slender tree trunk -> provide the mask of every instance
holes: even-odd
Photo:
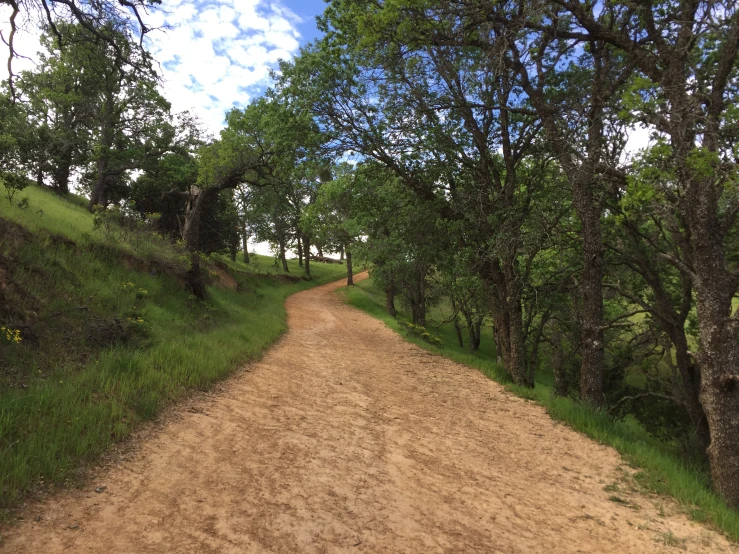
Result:
[[[483,318],[482,316],[478,316],[475,323],[475,338],[476,350],[479,350],[481,343],[481,335]]]
[[[701,371],[690,357],[687,340],[684,329],[676,329],[671,338],[675,348],[676,364],[681,377],[682,387],[685,404],[702,450],[702,454],[706,455],[710,442],[710,432],[706,416],[700,400],[701,384]]]
[[[505,260],[502,267],[499,260],[488,267],[489,275],[493,285],[493,289],[491,297],[493,306],[493,322],[497,340],[498,354],[502,359],[503,366],[516,384],[527,386],[534,386],[529,382],[526,367],[525,342],[523,324],[521,293],[516,273],[514,260]]]
[[[281,238],[279,241],[279,258],[281,262],[283,270],[289,274],[289,270],[288,265],[286,260],[286,256],[285,241]]]
[[[347,278],[347,286],[353,286],[354,284],[353,278],[352,255],[350,248],[346,248],[346,256]]]
[[[297,239],[297,250],[299,265],[299,267],[303,267],[303,250],[301,236],[298,232]]]
[[[394,283],[393,279],[389,279],[385,287],[385,304],[386,310],[388,314],[395,318],[397,317],[397,313],[394,302],[396,292]]]
[[[468,352],[473,353],[479,349],[480,340],[479,339],[480,327],[477,326],[477,318],[473,316],[472,312],[465,308],[462,312],[465,318],[468,337]]]
[[[344,261],[345,254],[343,245],[341,245],[340,248],[339,252],[340,254],[340,261]]]
[[[453,324],[458,342],[459,347],[462,348],[464,347],[464,343],[460,324],[459,323],[459,319],[457,315],[457,308],[456,301],[453,295],[450,296],[452,310],[456,313],[453,320]]]
[[[317,249],[317,253],[320,258],[324,257],[323,256],[322,248],[318,247]]]
[[[306,276],[310,279],[311,278],[310,267],[310,239],[307,234],[302,235],[303,242],[304,264],[304,272]]]
[[[242,236],[243,256],[243,260],[245,264],[249,264],[250,260],[248,250],[248,240],[249,236],[248,234],[246,221],[244,220],[242,223]]]
[[[552,356],[552,366],[554,377],[554,391],[556,396],[565,397],[569,395],[569,383],[565,368],[565,359],[564,350],[562,347],[562,339],[561,335],[557,334],[553,337],[554,349]]]
[[[470,317],[467,320],[468,342],[468,351],[471,353],[475,353],[478,349],[477,339],[475,331],[475,327],[473,322]]]
[[[494,315],[493,320],[494,320],[493,327],[493,334],[494,342],[496,350],[496,362],[501,365],[503,365],[503,349],[499,331],[496,322],[495,324],[496,319]]]
[[[418,325],[419,325],[425,328],[427,323],[426,318],[426,285],[425,280],[426,272],[421,270],[420,275],[420,279],[418,285],[418,303],[417,307],[418,313]]]

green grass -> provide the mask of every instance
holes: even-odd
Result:
[[[259,357],[287,329],[283,299],[292,293],[344,277],[343,265],[312,264],[313,281],[276,279],[271,257],[252,256],[253,264],[230,263],[231,273],[239,285],[237,291],[210,285],[206,302],[195,299],[175,276],[182,251],[150,236],[154,245],[132,264],[131,252],[139,254],[132,243],[110,238],[93,229],[92,216],[77,202],[67,202],[32,186],[21,194],[29,198],[30,206],[26,211],[0,200],[0,219],[16,221],[31,233],[5,223],[6,231],[0,231],[0,325],[26,326],[22,343],[0,342],[0,510],[14,507],[27,491],[45,484],[74,480],[82,466],[95,461],[111,444],[127,436],[139,423],[153,418],[163,407],[195,389],[205,389],[244,363]],[[99,329],[117,320],[125,331],[126,343],[105,345],[97,334]],[[139,271],[131,268],[160,268],[164,258],[173,272]],[[302,268],[290,261],[291,275],[302,276]]]
[[[397,321],[385,312],[383,294],[369,278],[348,289],[342,289],[348,303],[385,322],[389,327],[420,347],[478,369],[488,377],[502,384],[513,393],[541,404],[553,419],[564,422],[602,444],[614,447],[632,467],[637,468],[636,481],[647,490],[671,496],[677,500],[694,520],[711,523],[731,540],[739,541],[739,512],[731,509],[710,489],[708,477],[701,469],[687,465],[673,448],[657,441],[632,419],[616,420],[604,412],[595,410],[572,399],[558,397],[553,394],[551,376],[545,372],[538,376],[535,389],[529,389],[514,385],[503,369],[496,362],[492,341],[483,339],[480,353],[470,354],[458,346],[455,333],[451,324],[439,328],[439,336],[444,340],[444,348],[438,348],[406,333],[402,325],[403,313]]]

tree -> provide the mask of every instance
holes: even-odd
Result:
[[[345,163],[338,166],[334,180],[323,184],[318,191],[315,203],[307,207],[303,217],[302,224],[304,229],[310,229],[310,233],[319,244],[328,245],[334,251],[342,251],[346,254],[347,286],[353,285],[353,258],[352,251],[356,243],[361,240],[362,229],[357,218],[361,216],[354,205],[355,200],[360,196],[355,188],[367,185],[357,182],[364,178],[363,171],[354,171],[351,165]]]
[[[659,193],[661,202],[670,207],[668,224],[675,239],[680,241],[684,259],[678,259],[668,252],[659,252],[660,256],[689,277],[695,287],[700,343],[698,358],[701,374],[701,402],[710,428],[711,442],[708,450],[714,487],[732,506],[739,506],[739,369],[739,319],[733,314],[732,301],[739,287],[739,277],[726,248],[739,212],[739,200],[735,188],[736,163],[734,154],[736,141],[734,106],[737,100],[737,55],[739,51],[739,12],[734,2],[664,2],[640,5],[634,10],[624,8],[620,11],[626,25],[615,25],[612,20],[601,17],[594,6],[572,1],[559,2],[564,15],[572,19],[575,26],[555,31],[563,39],[577,38],[602,43],[618,51],[626,66],[633,66],[640,75],[631,88],[629,113],[654,130],[657,143],[652,150],[653,170],[641,175],[640,184]]]
[[[3,183],[8,201],[12,202],[15,194],[27,186],[28,182],[24,169],[23,159],[25,150],[34,139],[33,129],[28,125],[27,114],[23,107],[13,102],[6,96],[2,95],[0,99],[0,179]]]
[[[30,172],[37,176],[37,182],[42,185],[45,174],[50,174],[54,190],[59,194],[68,194],[70,176],[75,169],[85,165],[92,153],[92,132],[94,128],[101,83],[96,72],[89,69],[99,54],[95,45],[82,40],[83,28],[61,24],[56,25],[69,36],[81,37],[74,46],[62,51],[56,48],[55,38],[47,31],[41,36],[41,43],[45,51],[41,55],[38,69],[32,72],[24,72],[18,80],[17,85],[28,108],[30,117],[36,127],[38,139],[36,147],[29,151],[27,166]]]
[[[75,34],[66,34],[70,27],[65,24],[76,25],[84,29],[92,36],[106,43],[115,53],[115,57],[123,59],[130,56],[131,52],[129,46],[131,42],[128,37],[138,36],[137,49],[142,53],[144,36],[152,29],[143,21],[147,13],[161,4],[161,0],[2,0],[1,4],[9,6],[11,11],[8,20],[10,28],[7,38],[3,36],[3,41],[8,47],[8,58],[7,63],[9,92],[12,99],[16,97],[12,64],[14,58],[19,55],[15,48],[15,36],[19,29],[29,23],[36,23],[42,27],[48,27],[53,34],[59,48],[76,42],[79,37]],[[116,29],[116,33],[111,34],[105,29]]]

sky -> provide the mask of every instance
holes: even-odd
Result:
[[[319,36],[314,17],[324,12],[325,0],[162,0],[161,10],[150,13],[146,19],[148,26],[163,28],[147,34],[148,47],[161,68],[163,94],[170,101],[175,112],[188,110],[197,115],[207,130],[216,136],[224,124],[224,116],[233,107],[244,107],[252,100],[262,94],[271,83],[269,74],[281,58],[287,60],[298,54],[300,48]],[[29,58],[14,60],[14,72],[33,68],[39,46],[38,33],[30,22],[27,30],[16,37],[16,50]],[[632,130],[627,152],[634,152],[648,143],[648,130],[636,128]],[[0,21],[8,21],[8,6],[0,6]],[[8,77],[4,62],[0,63],[0,80]],[[4,61],[7,51],[3,47],[0,59]]]
[[[253,99],[261,95],[270,84],[269,70],[277,67],[278,59],[290,59],[298,53],[299,48],[318,36],[315,19],[325,8],[324,0],[163,0],[161,10],[150,13],[145,19],[148,26],[158,28],[147,35],[148,47],[161,68],[163,95],[172,103],[174,112],[189,110],[197,115],[208,130],[215,134],[224,126],[224,114],[233,107],[244,107]],[[14,73],[33,68],[39,48],[37,31],[30,21],[25,32],[20,32],[16,38],[16,50],[29,59],[19,58],[13,62]],[[7,6],[0,6],[0,21],[8,21]],[[0,79],[6,79],[7,71],[3,62],[0,66]],[[6,55],[5,46],[2,51],[2,61]]]
[[[170,101],[175,112],[188,110],[197,115],[205,127],[215,136],[224,125],[224,116],[232,107],[244,107],[253,99],[261,95],[271,83],[269,73],[281,59],[288,60],[297,54],[300,48],[318,36],[315,17],[324,11],[325,1],[318,0],[163,0],[161,11],[150,13],[146,20],[148,26],[167,28],[150,32],[147,39],[149,49],[160,66],[163,94]],[[26,58],[17,58],[12,65],[15,73],[34,67],[39,47],[38,32],[32,22],[27,22],[25,31],[16,35],[16,50]],[[261,254],[271,254],[268,244],[250,244],[250,249]],[[6,6],[0,6],[0,21],[7,22],[10,16]],[[0,79],[7,78],[6,63],[0,63]],[[0,59],[5,62],[7,50],[2,48]]]
[[[277,67],[278,59],[292,59],[301,47],[318,35],[314,17],[321,13],[325,5],[322,0],[286,0],[282,1],[266,0],[163,0],[163,11],[151,14],[147,21],[154,26],[166,26],[170,29],[150,33],[150,50],[161,66],[164,94],[172,103],[174,111],[190,110],[198,114],[209,130],[216,131],[223,126],[224,114],[233,107],[245,107],[251,99],[260,96],[270,83],[269,70]]]

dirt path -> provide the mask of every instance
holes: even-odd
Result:
[[[646,552],[737,552],[721,537],[679,515],[670,502],[626,491],[629,473],[615,452],[551,421],[540,407],[510,395],[477,372],[407,344],[377,320],[339,302],[333,284],[297,294],[287,301],[290,332],[265,358],[229,380],[218,393],[185,405],[138,448],[131,458],[104,472],[97,482],[107,486],[105,492],[71,491],[29,511],[26,522],[8,531],[0,550],[10,553],[98,552],[107,554],[176,553],[483,552],[487,553]],[[605,492],[604,487],[619,483],[620,492]],[[632,506],[608,500],[616,494]]]

